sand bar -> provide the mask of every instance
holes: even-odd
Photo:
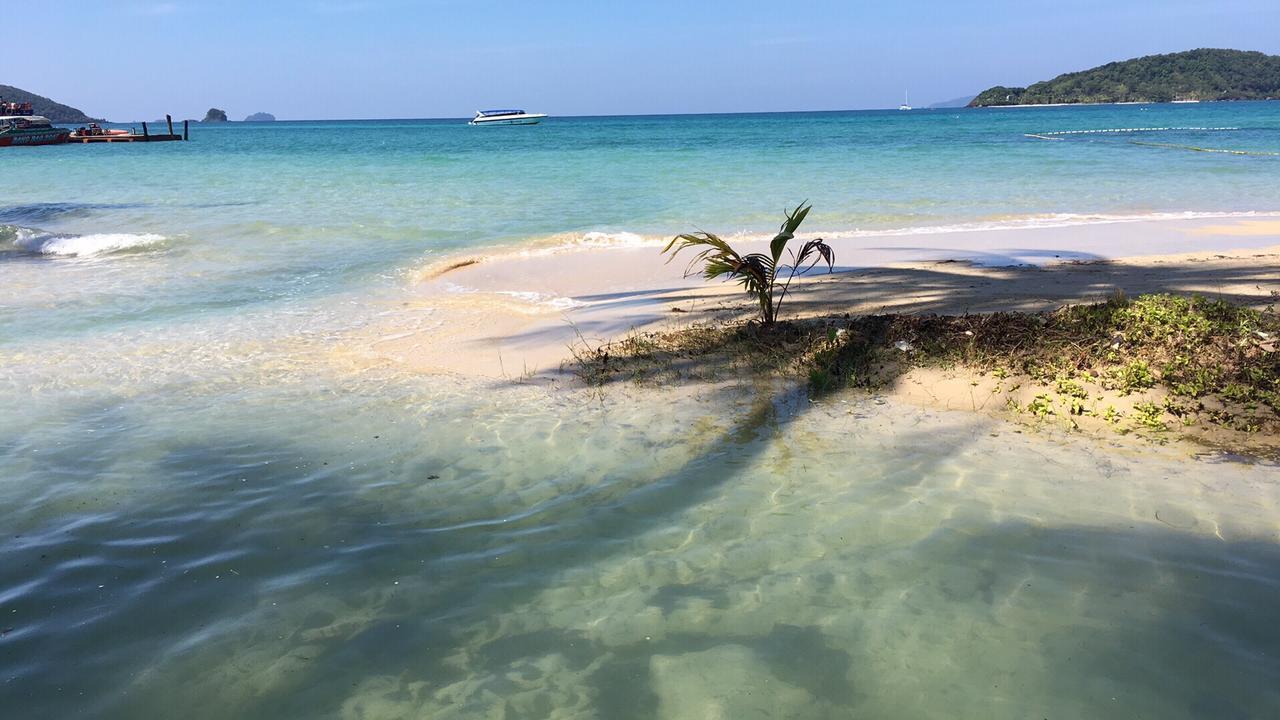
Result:
[[[837,271],[802,278],[784,305],[783,316],[879,312],[963,313],[1005,310],[1038,311],[1069,303],[1097,301],[1118,290],[1131,294],[1154,292],[1199,293],[1257,306],[1269,304],[1280,289],[1280,215],[1242,218],[1206,218],[907,235],[836,237]],[[554,376],[569,355],[568,347],[581,338],[596,344],[637,329],[677,328],[692,323],[748,317],[754,310],[748,298],[732,283],[706,283],[699,277],[685,277],[682,259],[668,264],[656,246],[527,249],[488,256],[465,256],[431,264],[411,287],[409,298],[354,344],[360,355],[417,372],[451,373],[492,378]],[[746,242],[744,250],[762,250],[764,242]]]

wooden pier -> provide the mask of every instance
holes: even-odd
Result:
[[[171,116],[165,115],[168,130],[168,134],[151,134],[146,122],[141,123],[142,127],[142,133],[88,135],[72,134],[65,142],[86,144],[97,143],[163,142],[168,141],[184,141],[189,140],[189,121],[183,121],[182,134],[175,134]]]

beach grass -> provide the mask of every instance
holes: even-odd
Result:
[[[1070,305],[1045,313],[830,315],[764,325],[756,322],[699,325],[668,331],[636,333],[605,345],[574,347],[573,369],[585,383],[599,386],[621,380],[652,384],[768,376],[806,383],[815,399],[841,389],[887,390],[920,371],[950,371],[972,377],[967,386],[1003,400],[1000,406],[1020,416],[1059,421],[1076,429],[1088,424],[1121,432],[1141,431],[1158,438],[1174,429],[1230,445],[1232,433],[1275,438],[1280,429],[1280,318],[1273,308],[1255,309],[1197,295],[1153,294],[1130,298],[1118,293],[1101,303]]]

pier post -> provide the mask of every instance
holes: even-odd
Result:
[[[183,140],[188,142],[189,138],[189,120],[183,120]]]
[[[165,117],[168,129],[168,133],[171,138],[174,136],[173,123],[170,115],[166,113]]]
[[[144,121],[142,124],[143,133],[144,141],[149,141],[149,132],[148,127],[146,122]]]

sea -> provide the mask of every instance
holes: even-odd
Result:
[[[424,268],[456,255],[552,245],[572,250],[651,244],[695,228],[741,237],[774,230],[784,208],[813,203],[806,229],[867,237],[1202,217],[1243,218],[1280,211],[1280,102],[631,117],[553,117],[534,127],[469,127],[463,119],[194,124],[190,142],[4,149],[0,157],[0,716],[19,718],[1129,718],[1255,718],[1280,716],[1280,469],[1250,458],[1023,430],[979,415],[922,409],[866,393],[810,398],[803,388],[730,384],[688,388],[607,387],[428,374],[362,361],[351,345],[366,327],[394,325]]]

